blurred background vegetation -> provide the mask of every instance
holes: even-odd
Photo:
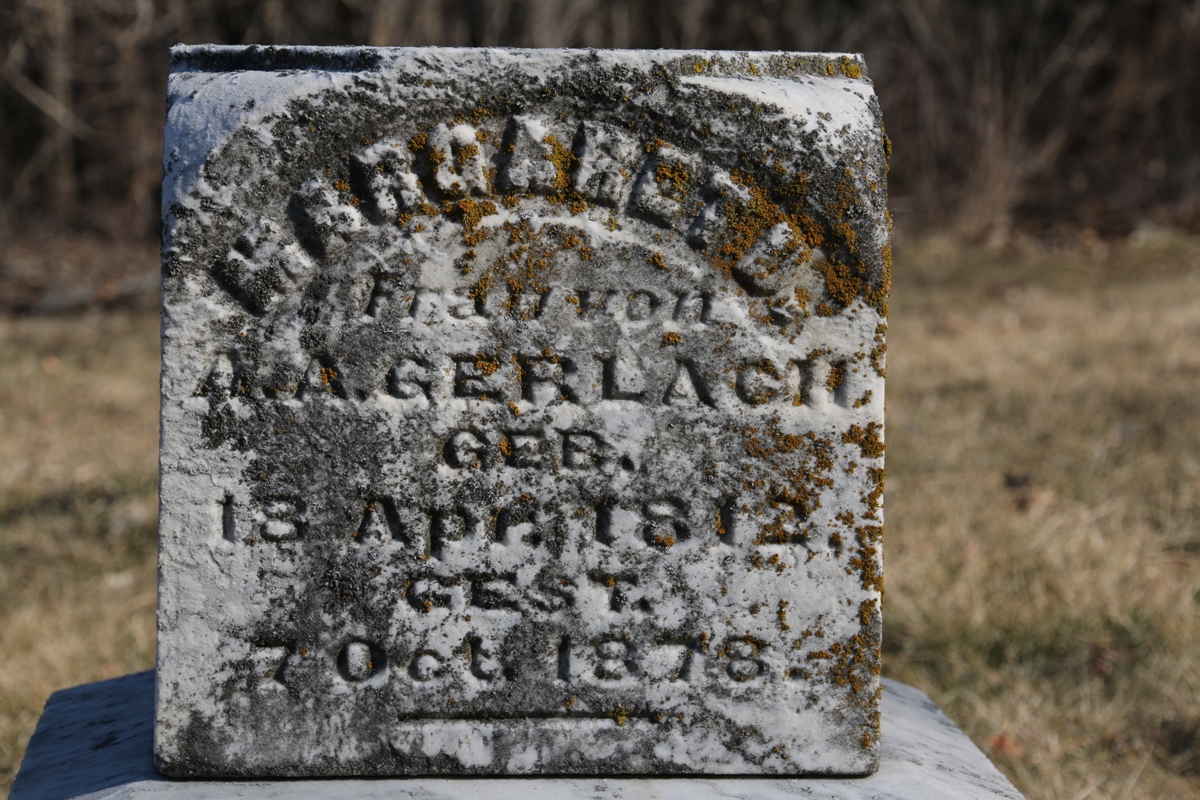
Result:
[[[0,4],[0,238],[36,229],[93,234],[114,239],[157,236],[162,125],[168,46],[176,42],[560,47],[685,48],[851,51],[864,53],[895,148],[890,193],[901,235],[936,228],[970,242],[1005,243],[1015,236],[1051,238],[1123,235],[1147,220],[1187,227],[1200,226],[1200,58],[1200,5],[1193,0],[838,0],[367,0],[6,0]]]
[[[1200,1],[1184,0],[741,0],[0,0],[0,792],[9,786],[47,695],[55,689],[148,668],[153,664],[158,360],[157,238],[167,47],[175,42],[716,48],[857,51],[865,54],[894,147],[890,178],[897,256],[889,335],[886,674],[925,688],[1030,798],[1200,798],[1200,347]]]

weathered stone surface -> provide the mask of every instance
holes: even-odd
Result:
[[[239,782],[179,781],[165,779],[154,770],[152,756],[153,675],[147,672],[57,692],[51,697],[34,733],[12,790],[11,800],[59,800],[115,798],[285,798],[301,800],[347,796],[361,800],[418,798],[422,800],[561,800],[574,798],[596,800],[770,800],[799,797],[808,800],[1019,800],[1022,796],[957,727],[920,691],[893,681],[883,680],[881,756],[878,772],[866,778],[696,778],[420,778],[353,780],[304,780]]]
[[[166,146],[157,761],[172,776],[591,773],[865,774],[879,756],[883,360],[888,266],[884,141],[876,102],[858,57],[766,53],[183,48],[173,50]]]

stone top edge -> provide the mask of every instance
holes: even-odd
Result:
[[[825,77],[867,78],[865,59],[860,53],[776,51],[562,48],[301,46],[265,45],[175,45],[170,49],[170,72],[234,72],[318,70],[328,72],[380,72],[404,66],[448,67],[448,62],[498,62],[510,66],[566,66],[583,63],[648,67],[653,66],[674,67],[679,71],[790,77],[798,74]]]

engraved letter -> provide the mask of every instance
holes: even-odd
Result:
[[[647,503],[643,508],[643,515],[646,520],[642,528],[643,539],[648,545],[664,551],[675,545],[680,540],[687,539],[690,535],[690,529],[687,520],[685,507],[681,501],[673,498],[666,498]]]
[[[663,303],[656,294],[648,291],[635,291],[628,296],[625,315],[628,320],[636,322],[652,321],[657,315]]]
[[[287,498],[281,498],[274,501],[268,502],[256,516],[261,524],[260,533],[262,538],[271,541],[280,541],[298,538],[303,535],[304,529],[303,514],[304,508],[300,501]]]
[[[595,539],[602,544],[611,545],[615,538],[615,532],[612,519],[613,503],[607,500],[594,506],[595,524]]]
[[[343,679],[349,682],[361,682],[381,671],[385,665],[386,657],[379,648],[362,641],[351,641],[345,645],[339,654],[337,664],[339,673]]]
[[[668,385],[663,397],[663,403],[669,405],[680,403],[695,405],[700,404],[715,408],[715,403],[704,380],[701,368],[693,361],[686,359],[682,359],[677,362],[675,373]]]
[[[439,559],[444,559],[446,554],[446,546],[450,543],[454,543],[475,537],[477,522],[465,509],[455,508],[435,510],[432,516],[430,536],[432,557]]]
[[[378,544],[401,540],[405,538],[395,501],[389,497],[385,497],[369,501],[364,509],[360,525],[355,535],[356,541],[362,544],[370,542]]]
[[[635,655],[633,647],[627,642],[619,639],[609,639],[597,643],[595,649],[597,660],[596,675],[602,679],[611,680],[619,680],[636,671]]]
[[[221,503],[221,511],[222,533],[223,539],[231,543],[236,543],[237,539],[236,524],[236,518],[235,514],[236,510],[234,498],[232,494],[226,494]]]
[[[204,381],[196,390],[195,395],[208,397],[210,406],[218,404],[235,396],[245,389],[243,371],[240,364],[240,355],[236,349],[219,355]]]
[[[603,441],[598,434],[587,432],[575,431],[563,433],[563,465],[570,469],[587,469],[599,467],[602,455]]]
[[[470,672],[478,679],[491,682],[501,677],[503,668],[495,647],[476,636],[471,636],[468,641],[470,656]]]
[[[685,229],[699,211],[701,206],[697,193],[699,162],[695,157],[665,145],[646,161],[634,187],[630,203],[636,213],[663,227]]]
[[[579,162],[573,176],[573,186],[578,193],[595,203],[611,207],[618,206],[624,198],[636,164],[637,150],[636,143],[624,132],[614,127],[586,120],[577,131],[573,146]]]
[[[514,116],[508,123],[501,148],[508,156],[500,175],[500,187],[504,192],[548,194],[558,189],[566,188],[564,171],[560,182],[560,168],[553,159],[555,155],[553,144],[557,142],[547,128],[538,121],[522,116]]]
[[[307,400],[313,396],[331,396],[346,400],[347,395],[341,371],[331,357],[320,357],[312,360],[295,393],[295,398],[299,400]]]
[[[686,234],[687,241],[694,249],[703,250],[718,244],[729,236],[729,219],[731,211],[739,206],[744,209],[752,200],[750,192],[744,187],[734,182],[728,172],[720,169],[714,169],[710,176],[703,193],[708,202],[693,221]]]
[[[258,686],[263,687],[271,687],[278,688],[287,684],[290,660],[297,653],[296,642],[273,640],[251,642],[251,652],[249,658],[254,675],[258,678]]]
[[[672,317],[675,321],[694,324],[703,324],[709,322],[711,314],[711,296],[707,293],[689,291],[679,296]]]
[[[454,433],[448,438],[443,450],[444,458],[448,466],[458,469],[468,468],[475,469],[483,469],[489,467],[491,460],[491,454],[487,443],[482,434],[472,430],[461,430]]]
[[[546,439],[543,431],[506,431],[501,449],[505,456],[505,462],[507,466],[517,468],[539,468],[543,466],[546,446]]]
[[[535,547],[541,544],[541,536],[538,527],[538,510],[536,502],[530,499],[522,499],[510,506],[499,510],[496,516],[496,541],[506,545],[515,545],[523,542]]]
[[[471,604],[479,608],[493,610],[506,608],[515,610],[519,609],[521,593],[516,584],[515,575],[507,575],[498,577],[489,575],[477,578],[471,582]]]
[[[483,400],[497,397],[499,391],[491,386],[487,378],[499,369],[497,362],[483,356],[454,356],[455,369],[454,382],[454,396],[462,398],[475,398]]]
[[[387,381],[388,393],[397,398],[404,399],[423,397],[427,400],[432,399],[433,369],[429,362],[420,358],[401,358],[389,372]]]
[[[460,197],[467,194],[486,194],[488,190],[484,158],[480,152],[479,143],[475,135],[476,131],[473,127],[463,124],[450,128],[444,123],[438,125],[429,136],[426,159],[430,166],[434,185],[446,197]]]
[[[631,400],[639,402],[645,402],[646,393],[642,374],[630,365],[628,360],[611,357],[598,358],[602,364],[601,395],[603,400]]]
[[[294,288],[313,267],[313,263],[296,242],[286,235],[279,224],[268,218],[261,217],[239,235],[230,251],[214,265],[213,273],[218,282],[252,314],[261,315],[274,305],[282,293]]]
[[[605,587],[609,592],[609,609],[615,612],[622,612],[627,608],[647,612],[651,609],[650,599],[645,596],[645,592],[638,588],[638,579],[636,574],[616,575],[595,573],[590,576],[591,580]]]
[[[433,680],[443,671],[444,659],[437,653],[431,650],[421,650],[415,654],[409,666],[409,674],[417,682],[427,682]]]
[[[781,378],[773,363],[768,360],[764,359],[755,363],[743,366],[736,371],[735,388],[737,397],[743,402],[752,406],[760,406],[774,399],[779,394],[776,384]]]
[[[451,579],[433,576],[414,580],[406,588],[406,599],[413,608],[424,613],[429,613],[435,608],[448,608],[451,604],[455,594],[457,584]]]
[[[567,377],[575,372],[573,363],[567,358],[556,356],[521,356],[519,360],[521,371],[522,398],[538,405],[543,405],[556,401],[576,402],[576,393],[567,383]]]
[[[379,270],[372,278],[372,284],[365,312],[366,317],[378,318],[384,309],[389,306],[397,288],[394,275]]]
[[[766,671],[766,663],[758,657],[764,646],[762,642],[749,637],[727,641],[723,650],[729,660],[725,670],[729,677],[739,682],[745,682],[762,676]]]
[[[394,143],[380,142],[354,155],[350,163],[351,186],[356,195],[364,199],[368,214],[376,224],[394,220],[400,210],[410,210],[425,199],[417,178],[411,171],[411,157],[407,148],[396,147]]]

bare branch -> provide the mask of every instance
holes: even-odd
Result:
[[[51,95],[28,79],[23,73],[12,67],[5,61],[0,64],[0,78],[4,79],[14,90],[49,118],[58,126],[66,130],[73,136],[82,141],[92,141],[97,134],[93,128],[77,118],[71,111]]]

